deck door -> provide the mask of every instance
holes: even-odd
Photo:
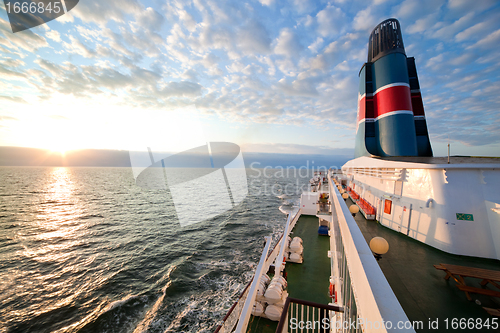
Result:
[[[392,223],[391,228],[406,235],[408,234],[409,221],[411,214],[411,205],[394,205],[393,208],[394,210],[393,219]]]

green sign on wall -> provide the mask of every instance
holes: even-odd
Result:
[[[472,214],[456,213],[456,218],[457,220],[474,221],[473,216]]]

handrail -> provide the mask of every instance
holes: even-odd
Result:
[[[287,297],[290,301],[291,302],[303,305],[312,306],[314,307],[337,312],[344,312],[344,307],[332,305],[323,304],[305,300],[295,298]]]
[[[226,321],[233,311],[245,293],[246,291],[250,286],[253,280],[253,277],[248,283],[240,295],[237,301],[235,301],[222,320],[223,324]],[[218,333],[223,326],[224,325],[218,325],[215,330],[214,333]]]
[[[242,301],[242,298],[246,291],[251,285],[254,278],[252,277],[245,288],[241,293],[238,300],[234,303],[228,311],[225,316],[222,320],[222,324],[218,325],[213,333],[219,333],[223,326],[226,321],[232,313],[236,307],[238,303]],[[283,233],[276,244],[274,245],[273,250],[268,253],[266,261],[263,267],[263,271],[266,272],[269,268],[269,267],[276,258],[278,254],[280,245],[282,240],[286,239]],[[293,229],[294,224],[301,215],[301,209],[299,209],[294,216],[292,220],[290,230]]]
[[[219,333],[222,328],[224,324],[236,307],[245,293],[252,283],[253,276],[241,293],[238,299],[231,307],[226,314],[222,320],[222,324],[218,325],[215,329],[214,333]],[[264,265],[263,270],[265,272],[270,269],[268,268],[276,258],[278,254],[279,250],[279,246],[284,238],[284,233],[283,233],[276,244],[274,245],[273,250],[268,253],[266,261]],[[293,229],[294,222],[300,217],[302,211],[300,208],[295,215],[292,221],[291,228],[290,230]]]
[[[313,307],[331,311],[340,312],[344,312],[344,308],[339,306],[327,305],[310,301],[295,298],[287,297],[280,318],[276,331],[276,333],[281,333],[285,324],[288,313],[290,303],[294,303]]]
[[[291,225],[295,219],[299,216],[300,209],[293,214],[293,216],[291,212],[288,216],[288,217],[284,232],[283,233],[283,237],[281,241],[279,254],[278,255],[275,261],[275,274],[280,275],[281,275],[283,263],[284,251],[288,236],[293,228]]]
[[[289,296],[286,300],[284,304],[284,305],[280,318],[276,331],[276,333],[280,333],[283,331],[283,327],[285,323],[287,317],[289,305],[291,301]]]
[[[343,247],[340,257],[335,259],[339,261],[344,261],[347,266],[344,273],[350,276],[350,285],[340,289],[351,288],[357,310],[357,315],[369,322],[407,322],[408,318],[405,313],[373,255],[365,239],[338,190],[333,184],[332,177],[328,174],[332,204],[333,237],[335,241],[336,248]],[[361,324],[363,332],[386,332],[387,328],[374,329],[372,326]],[[341,304],[348,304],[342,293],[339,297]],[[398,331],[415,332],[413,328],[405,328]]]
[[[263,266],[264,266],[271,243],[271,237],[267,236],[266,239],[266,245],[262,254],[254,276],[253,281],[246,299],[244,305],[243,309],[240,316],[236,330],[237,333],[246,332],[247,327],[253,305],[257,291],[260,278],[263,272]]]

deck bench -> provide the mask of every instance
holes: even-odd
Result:
[[[500,297],[500,291],[495,291],[495,290],[479,288],[465,285],[457,285],[458,289],[459,289],[466,292],[473,293],[481,294],[489,296],[498,297]]]
[[[475,293],[482,294],[494,297],[500,297],[500,291],[497,291],[489,289],[467,286],[464,280],[464,277],[469,277],[481,279],[480,285],[484,287],[489,283],[500,290],[500,271],[490,270],[472,267],[444,264],[434,265],[435,268],[446,272],[445,280],[452,278],[457,282],[457,288],[464,291],[468,300],[472,300],[472,299],[469,293]]]
[[[496,309],[485,307],[482,308],[487,311],[487,313],[491,315],[491,316],[495,316],[500,317],[500,309]]]

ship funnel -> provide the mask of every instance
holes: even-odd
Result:
[[[372,32],[369,39],[368,58],[368,62],[373,63],[380,58],[390,53],[400,53],[405,54],[405,53],[401,30],[398,20],[394,19],[388,19],[379,24]]]
[[[432,156],[432,149],[430,143],[414,58],[408,58],[405,53],[400,24],[396,19],[391,18],[382,22],[374,28],[369,39],[368,60],[362,67],[359,74],[360,78],[355,153],[356,157],[365,156]]]

